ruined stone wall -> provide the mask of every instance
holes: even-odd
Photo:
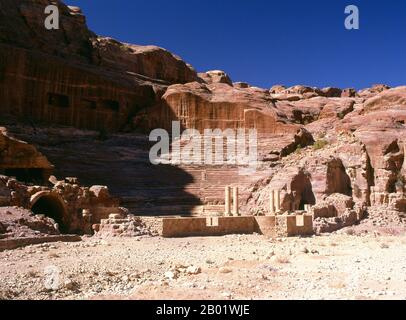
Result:
[[[314,233],[313,226],[313,219],[312,215],[283,215],[276,217],[276,234],[281,237],[302,236],[309,236]]]
[[[175,237],[198,236],[210,236],[232,234],[249,234],[255,232],[255,226],[253,217],[210,217],[206,218],[164,218],[163,221],[162,237]]]
[[[98,186],[86,187],[80,186],[76,178],[67,178],[61,181],[53,180],[54,187],[40,186],[28,186],[12,178],[4,176],[0,176],[0,206],[5,207],[14,206],[31,210],[36,215],[42,215],[53,219],[59,226],[59,230],[63,233],[92,234],[92,225],[99,223],[103,219],[108,218],[110,214],[121,214],[126,212],[124,209],[119,207],[120,203],[118,199],[110,195],[108,188],[104,186]]]
[[[63,202],[64,209],[63,216],[60,222],[65,226],[65,232],[76,233],[92,233],[92,225],[96,223],[100,223],[101,219],[105,219],[111,214],[117,213],[121,211],[119,207],[119,200],[111,196],[107,187],[103,186],[81,187],[76,178],[68,178],[64,180],[56,182],[54,186],[49,193]],[[34,204],[40,192],[34,187],[30,188],[31,198],[31,209]]]
[[[216,236],[230,234],[247,234],[258,233],[272,237],[279,236],[283,237],[313,235],[313,217],[310,215],[301,215],[285,215],[262,217],[247,216],[233,217],[214,217],[200,218],[196,217],[190,218],[162,218],[162,229],[157,232],[164,237],[208,236]]]

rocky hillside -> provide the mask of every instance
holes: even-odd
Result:
[[[372,212],[397,212],[400,217],[406,212],[405,184],[406,180],[406,87],[390,88],[381,84],[364,90],[330,88],[317,88],[300,85],[288,88],[280,85],[269,88],[258,88],[242,82],[235,82],[224,72],[219,70],[199,73],[175,55],[155,46],[137,46],[98,36],[87,28],[85,18],[79,8],[69,7],[57,0],[61,13],[61,29],[50,32],[43,27],[43,8],[48,2],[44,0],[1,0],[0,5],[0,96],[1,122],[13,136],[35,145],[55,167],[58,176],[78,176],[82,182],[89,184],[107,184],[115,194],[120,195],[128,207],[138,214],[209,214],[222,212],[224,186],[232,184],[240,186],[243,214],[267,214],[269,210],[269,195],[271,190],[281,190],[282,209],[286,211],[304,210],[304,205],[311,205],[320,232],[332,230],[358,222]],[[238,166],[217,166],[191,165],[154,167],[148,161],[149,144],[145,134],[156,128],[170,128],[172,120],[179,120],[184,128],[199,129],[258,129],[260,166],[256,173],[249,176],[240,176]]]
[[[49,31],[44,28],[44,8],[51,3],[46,0],[2,0],[0,4],[0,43],[37,51],[77,62],[86,63],[112,70],[126,72],[132,72],[149,78],[162,80],[174,83],[183,83],[198,79],[195,71],[178,57],[163,49],[155,46],[139,46],[122,43],[112,39],[98,36],[87,28],[86,19],[79,8],[64,5],[61,1],[54,1],[58,6],[60,13],[60,29]]]

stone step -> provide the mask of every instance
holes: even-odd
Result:
[[[112,213],[109,215],[109,219],[119,219],[123,218],[123,215],[119,213]]]

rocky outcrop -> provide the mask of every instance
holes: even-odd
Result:
[[[42,215],[35,215],[28,210],[15,207],[0,207],[0,239],[26,238],[37,237],[42,237],[50,235],[59,235],[60,233],[53,219],[47,217]]]
[[[346,213],[347,209],[353,209],[355,204],[351,196],[347,196],[340,193],[334,193],[325,198],[317,204],[312,208],[314,218],[327,218],[338,217],[342,216]]]
[[[198,74],[201,79],[204,80],[205,83],[209,84],[218,83],[222,83],[227,84],[231,86],[233,86],[232,80],[230,78],[224,71],[218,70],[212,70],[214,71],[209,71],[205,73],[200,73]],[[237,83],[237,87],[243,88],[245,86]]]
[[[152,79],[160,80],[169,83],[184,83],[198,80],[197,74],[191,66],[187,64],[179,57],[162,48],[155,46],[142,46],[124,43],[115,40],[110,38],[97,37],[92,39],[93,50],[92,61],[95,65],[113,70],[120,71],[124,73],[138,75]]]
[[[365,98],[369,98],[374,96],[382,92],[390,89],[390,87],[386,85],[382,84],[377,84],[379,85],[375,85],[370,88],[368,88],[358,91],[358,96]]]
[[[3,0],[0,5],[0,42],[31,50],[36,50],[49,55],[63,58],[72,61],[90,64],[120,72],[132,72],[149,78],[162,80],[171,83],[183,83],[197,80],[197,75],[195,71],[178,57],[164,49],[154,46],[139,46],[122,43],[110,38],[99,37],[87,28],[85,17],[78,7],[67,6],[59,0],[52,2],[58,6],[60,14],[60,29],[50,32],[45,29],[44,24],[45,17],[44,10],[51,2],[45,0]]]
[[[50,3],[45,0],[5,0],[0,3],[0,105],[2,114],[15,116],[25,121],[65,125],[101,131],[118,131],[126,128],[133,129],[131,120],[133,116],[146,107],[154,105],[169,84],[182,83],[198,80],[196,72],[178,57],[163,49],[153,46],[139,46],[126,44],[107,38],[98,37],[87,28],[85,19],[78,8],[68,7],[59,1],[55,1],[60,11],[60,29],[50,32],[44,28],[44,8]]]
[[[2,0],[0,4],[0,42],[31,50],[37,50],[47,54],[70,59],[81,62],[87,63],[91,62],[92,56],[92,49],[91,38],[95,36],[92,32],[88,30],[84,16],[79,9],[66,6],[61,1],[53,1],[53,3],[58,5],[60,16],[60,29],[49,32],[45,29],[44,24],[46,16],[44,13],[45,7],[51,4],[49,0]]]
[[[4,174],[18,178],[1,177],[0,182],[0,204],[30,208],[36,213],[47,211],[65,232],[92,232],[92,224],[107,234],[138,233],[138,222],[128,218],[109,191],[122,197],[132,212],[142,215],[209,215],[222,213],[225,186],[240,186],[241,212],[245,214],[270,214],[270,192],[280,191],[280,209],[285,212],[308,210],[312,206],[318,232],[333,231],[360,221],[368,208],[387,208],[383,212],[405,212],[406,154],[406,87],[391,88],[379,85],[358,92],[354,89],[320,88],[300,85],[289,87],[277,85],[269,89],[258,88],[242,82],[233,83],[225,71],[216,70],[197,74],[192,67],[170,52],[155,46],[139,46],[96,35],[87,28],[85,18],[79,9],[56,1],[61,13],[61,29],[47,33],[43,27],[45,0],[2,0],[0,4],[0,108],[2,121],[18,140],[2,130],[0,134],[0,167]],[[236,164],[209,166],[201,164],[170,166],[152,166],[148,157],[149,143],[144,134],[156,128],[171,129],[173,120],[181,121],[181,129],[195,129],[202,133],[207,129],[256,129],[258,134],[258,166],[254,173],[243,175],[242,167]],[[39,185],[35,180],[47,178],[54,167],[58,176],[78,176],[89,188],[81,187],[76,179],[52,180],[53,186]],[[110,189],[99,185],[109,184]]]
[[[0,169],[4,175],[5,174],[16,177],[22,181],[32,182],[33,181],[42,182],[47,180],[54,168],[44,155],[37,151],[35,147],[23,141],[21,141],[9,136],[6,129],[0,126]]]
[[[0,176],[0,206],[15,206],[25,208],[29,208],[30,204],[30,197],[28,193],[28,187],[22,183],[13,178],[6,176]]]
[[[236,88],[224,83],[213,83],[209,85],[195,82],[182,85],[176,85],[170,86],[162,98],[164,103],[166,113],[170,112],[175,118],[180,120],[184,128],[194,128],[202,132],[206,129],[221,129],[256,128],[259,133],[285,134],[294,133],[298,130],[299,126],[285,120],[274,104],[273,100],[266,90],[261,91],[253,87],[245,88]],[[154,115],[152,112],[147,116],[150,120],[154,121]]]
[[[324,96],[331,98],[337,97],[335,98],[341,97],[342,93],[342,89],[339,88],[327,87],[321,90]]]
[[[384,90],[376,96],[365,101],[361,109],[354,116],[346,118],[342,123],[338,125],[336,130],[345,131],[352,131],[357,138],[366,146],[366,150],[370,158],[374,174],[373,180],[374,180],[373,188],[378,197],[385,198],[388,194],[397,192],[398,187],[402,182],[404,178],[405,146],[405,142],[404,138],[406,133],[405,123],[406,119],[405,103],[406,87],[399,87],[399,88]]]
[[[347,196],[340,193],[336,193],[330,195],[318,203],[311,209],[314,219],[314,229],[317,234],[334,232],[345,227],[352,226],[361,222],[366,217],[367,213],[366,207],[361,207],[356,204],[351,196]]]

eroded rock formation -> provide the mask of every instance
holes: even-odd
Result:
[[[56,1],[60,11],[61,29],[49,31],[44,28],[44,8],[50,3],[45,0],[5,0],[0,3],[0,93],[1,109],[3,113],[14,115],[32,122],[41,121],[51,124],[60,124],[95,130],[117,131],[132,123],[128,120],[140,110],[153,103],[167,86],[173,83],[183,83],[198,80],[196,72],[179,58],[165,50],[154,46],[135,46],[121,43],[109,38],[98,37],[87,28],[85,18],[78,8],[67,7],[61,1]]]
[[[0,127],[0,169],[3,175],[4,174],[17,177],[20,181],[30,182],[34,181],[41,182],[46,181],[52,172],[54,168],[44,155],[37,151],[35,147],[23,141],[18,140],[12,137],[8,136],[6,128]]]
[[[58,181],[55,177],[51,176],[52,186],[38,186],[34,185],[28,186],[12,178],[5,176],[0,176],[0,207],[10,207],[12,206],[31,210],[33,214],[52,219],[58,232],[67,233],[92,234],[92,224],[98,223],[103,219],[107,218],[111,214],[119,214],[126,211],[119,207],[119,199],[111,196],[107,187],[101,186],[84,187],[80,186],[77,178],[67,178],[64,180]]]
[[[44,0],[2,0],[0,4],[0,100],[1,122],[8,129],[0,132],[0,166],[4,174],[18,179],[0,178],[1,206],[16,205],[38,211],[56,212],[52,218],[72,232],[91,232],[92,224],[109,233],[137,232],[136,225],[118,206],[118,202],[103,185],[108,185],[113,194],[121,197],[132,213],[143,215],[217,215],[223,212],[225,186],[239,186],[242,214],[270,215],[270,192],[280,191],[280,208],[282,212],[310,211],[316,220],[316,232],[329,232],[358,222],[367,215],[390,212],[401,215],[406,211],[405,189],[406,181],[406,87],[390,88],[382,84],[359,91],[353,89],[321,88],[299,85],[291,87],[276,85],[269,89],[258,88],[242,82],[233,82],[227,72],[216,70],[197,74],[192,67],[170,52],[154,46],[137,46],[98,36],[87,28],[85,18],[79,8],[65,6],[62,2],[56,0],[61,12],[61,30],[47,32],[43,26],[43,8],[48,2]],[[255,172],[244,174],[241,166],[192,164],[152,166],[148,158],[149,143],[145,134],[156,128],[170,129],[173,120],[180,121],[182,129],[195,129],[202,132],[206,129],[256,129],[258,133],[258,166]],[[53,180],[53,186],[35,186],[37,177],[48,178],[53,167],[57,176],[76,176],[86,185],[97,185],[90,188],[81,187],[75,179]],[[27,185],[17,180],[29,180]],[[116,220],[124,224],[117,227]]]

